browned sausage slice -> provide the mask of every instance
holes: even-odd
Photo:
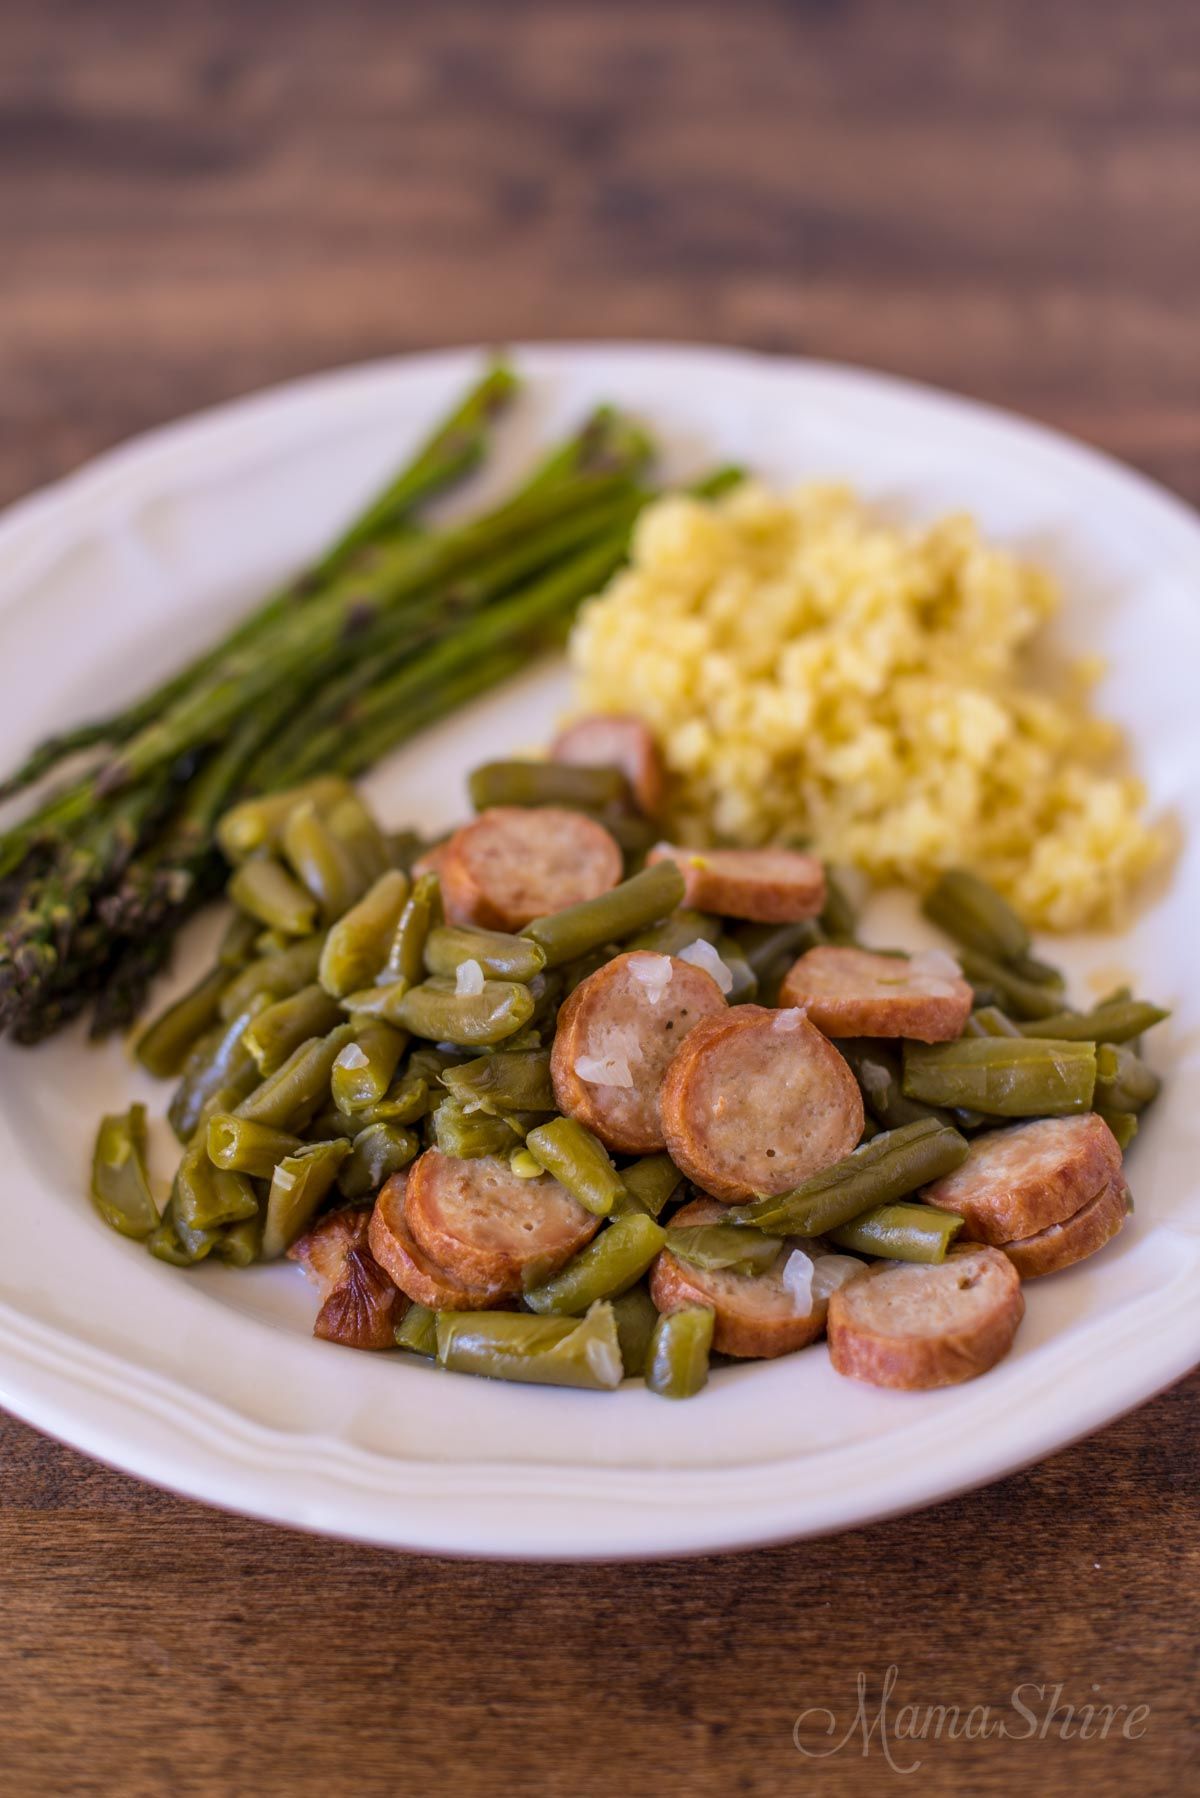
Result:
[[[617,767],[624,773],[637,806],[648,817],[656,817],[663,807],[665,780],[663,761],[654,737],[642,718],[627,714],[591,714],[575,720],[558,733],[550,747],[550,759],[561,763],[593,767]]]
[[[299,1263],[324,1300],[342,1278],[349,1254],[354,1249],[368,1246],[368,1231],[371,1213],[370,1204],[348,1207],[329,1213],[292,1244],[286,1251],[287,1258]]]
[[[839,1373],[880,1386],[908,1390],[923,1390],[956,1384],[987,1372],[1008,1352],[1025,1309],[1016,1269],[1001,1251],[986,1245],[953,1250],[943,1263],[934,1265],[889,1261],[875,1262],[865,1273],[834,1292],[830,1300],[827,1324],[831,1364]]]
[[[966,1159],[955,1171],[925,1189],[923,1196],[930,1204],[963,1216],[966,1237],[998,1246],[1034,1235],[1066,1220],[1121,1176],[1122,1153],[1108,1125],[1095,1113],[1044,1119],[980,1134],[972,1142]]]
[[[434,1310],[480,1310],[504,1306],[510,1294],[503,1281],[477,1287],[461,1283],[422,1251],[409,1230],[406,1215],[406,1193],[408,1169],[390,1178],[378,1196],[370,1222],[369,1240],[372,1253],[399,1289],[412,1300]]]
[[[1116,1236],[1124,1225],[1129,1209],[1129,1187],[1119,1174],[1109,1185],[1065,1220],[1034,1234],[1004,1243],[1003,1250],[1022,1279],[1029,1279],[1059,1271],[1093,1254]]]
[[[702,1019],[726,1012],[725,999],[711,976],[691,963],[651,951],[633,951],[616,957],[580,983],[559,1011],[551,1061],[554,1091],[560,1109],[588,1126],[610,1149],[633,1154],[651,1153],[665,1147],[658,1098],[664,1074],[679,1044]]]
[[[660,1107],[667,1148],[678,1167],[707,1193],[727,1203],[786,1191],[845,1156],[858,1144],[865,1120],[858,1084],[842,1056],[798,1010],[772,1010],[744,1004],[702,1022],[688,1036],[670,1064],[661,1090]]]
[[[741,1275],[727,1270],[711,1271],[692,1267],[664,1249],[657,1258],[650,1277],[650,1293],[660,1313],[698,1305],[714,1311],[713,1349],[740,1358],[770,1359],[798,1350],[816,1339],[824,1331],[829,1295],[836,1285],[853,1276],[864,1265],[845,1256],[825,1254],[817,1245],[795,1239],[784,1244],[774,1264],[760,1275]],[[711,1199],[699,1199],[679,1209],[670,1224],[685,1226],[719,1222],[725,1208]]]
[[[525,1276],[544,1279],[559,1269],[595,1236],[600,1222],[548,1174],[525,1180],[513,1173],[507,1161],[498,1157],[457,1158],[430,1148],[409,1169],[405,1217],[417,1245],[456,1280],[472,1286],[502,1286],[510,1296],[521,1292]]]
[[[821,945],[806,952],[793,966],[780,988],[779,1004],[804,1007],[815,1026],[829,1037],[902,1037],[930,1043],[952,1040],[960,1037],[973,1004],[972,990],[950,957],[937,950],[910,957],[893,957],[849,946]]]
[[[507,931],[518,930],[535,918],[603,894],[619,883],[623,873],[622,853],[612,836],[600,825],[580,812],[559,808],[494,807],[454,833],[441,850],[437,867],[446,913],[451,922]]]
[[[816,916],[825,905],[825,874],[821,862],[807,853],[780,848],[693,850],[662,842],[649,851],[647,861],[675,860],[685,880],[685,904],[703,911],[764,923],[794,922]]]
[[[394,1347],[394,1328],[409,1303],[375,1259],[367,1243],[371,1206],[357,1206],[330,1213],[289,1248],[289,1257],[300,1262],[319,1289],[323,1299],[312,1333],[319,1338],[363,1350],[382,1350]]]

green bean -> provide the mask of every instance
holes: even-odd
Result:
[[[531,1021],[536,1002],[528,987],[517,982],[485,980],[480,993],[459,994],[454,980],[437,975],[406,991],[390,1015],[390,1020],[433,1042],[479,1047],[504,1041]]]
[[[204,1141],[198,1138],[186,1151],[177,1171],[172,1191],[172,1206],[177,1229],[181,1226],[193,1230],[210,1231],[254,1216],[259,1208],[257,1196],[249,1180],[241,1175],[214,1167],[208,1157]]]
[[[381,1102],[387,1094],[408,1041],[406,1034],[379,1020],[367,1018],[351,1018],[355,1039],[340,1051],[333,1065],[331,1087],[334,1103],[341,1112],[353,1115]]]
[[[340,776],[326,776],[287,791],[247,800],[227,810],[218,822],[216,834],[219,845],[228,860],[236,863],[257,851],[276,847],[288,817],[297,804],[309,800],[323,808],[352,791],[349,783]]]
[[[620,951],[617,944],[606,944],[564,964],[551,978],[557,977],[561,982],[556,1010],[577,987],[614,957]],[[539,1016],[535,1010],[535,1019]]]
[[[966,1159],[969,1146],[959,1133],[935,1118],[919,1120],[873,1138],[830,1167],[814,1175],[790,1192],[729,1208],[726,1220],[785,1235],[817,1236],[848,1222],[870,1207],[896,1199],[952,1171]]]
[[[532,1179],[540,1177],[543,1171],[539,1164],[522,1143],[509,1150],[508,1160],[510,1169],[515,1176],[521,1179]]]
[[[757,982],[756,1002],[769,1006],[776,1004],[783,979],[799,956],[811,948],[827,941],[826,933],[815,918],[784,924],[745,924],[734,926],[731,931],[732,940],[737,943]]]
[[[110,1227],[135,1240],[145,1239],[159,1224],[159,1214],[150,1190],[147,1163],[146,1107],[135,1103],[126,1114],[105,1116],[101,1121],[94,1147],[91,1177],[91,1198],[97,1212]]]
[[[529,1309],[539,1314],[582,1315],[596,1302],[618,1297],[641,1279],[663,1246],[667,1234],[649,1216],[632,1214],[610,1224],[554,1276],[525,1290],[524,1299]]]
[[[438,1362],[454,1371],[515,1381],[602,1390],[616,1389],[624,1375],[615,1315],[611,1304],[600,1303],[581,1320],[496,1311],[472,1312],[438,1312],[436,1324]]]
[[[223,1234],[220,1229],[192,1229],[176,1217],[173,1194],[157,1227],[147,1239],[147,1248],[154,1257],[176,1267],[189,1267],[202,1260],[221,1243]]]
[[[1135,1113],[1127,1111],[1114,1111],[1101,1107],[1097,1107],[1098,1114],[1109,1127],[1123,1154],[1128,1148],[1139,1130],[1139,1118]]]
[[[235,972],[248,963],[253,957],[255,942],[259,934],[258,921],[243,913],[235,910],[223,934],[218,950],[218,964],[228,971]]]
[[[584,1208],[598,1216],[607,1216],[624,1192],[623,1184],[602,1143],[574,1118],[559,1117],[530,1130],[526,1138],[526,1147],[543,1168],[555,1178]]]
[[[218,964],[152,1022],[138,1039],[135,1052],[138,1060],[147,1071],[158,1078],[175,1077],[182,1072],[188,1056],[200,1037],[212,1028],[218,1018],[220,997],[232,979],[229,969]]]
[[[244,1042],[264,1078],[276,1071],[301,1044],[316,1036],[323,1035],[338,1025],[342,1017],[339,1006],[320,985],[312,984],[270,1005],[253,1019],[245,1031]]]
[[[665,1398],[680,1399],[692,1396],[701,1390],[707,1382],[715,1315],[708,1307],[688,1307],[660,1317],[654,1329],[647,1354],[646,1386],[652,1391]]]
[[[460,966],[471,960],[475,961],[485,976],[527,982],[544,969],[546,962],[544,951],[528,939],[499,932],[440,925],[430,931],[425,947],[425,968],[433,975],[454,976]]]
[[[1021,1038],[963,1038],[951,1043],[927,1045],[910,1042],[905,1044],[903,1088],[906,1095],[929,1103],[965,1107],[977,1112],[1006,1117],[1058,1116],[1090,1110],[1096,1076],[1096,1053],[1094,1043]]]
[[[476,1158],[495,1155],[505,1155],[522,1144],[521,1133],[504,1118],[479,1112],[468,1112],[458,1100],[448,1097],[431,1114],[436,1145],[442,1153],[460,1158]]]
[[[1130,1048],[1105,1042],[1097,1047],[1097,1076],[1093,1102],[1099,1111],[1140,1112],[1157,1097],[1161,1084],[1157,1075]]]
[[[406,1064],[408,1072],[425,1079],[431,1092],[436,1096],[444,1089],[444,1076],[452,1068],[462,1065],[475,1059],[469,1050],[429,1043],[420,1043],[410,1051]]]
[[[623,1192],[615,1199],[612,1214],[614,1218],[638,1211],[657,1219],[680,1187],[683,1177],[667,1153],[659,1153],[646,1156],[620,1170]]]
[[[270,854],[251,856],[236,869],[227,886],[228,898],[243,911],[256,918],[269,929],[288,937],[302,937],[313,932],[318,908],[311,894]]]
[[[583,766],[527,760],[506,760],[486,764],[473,771],[468,780],[468,790],[473,808],[478,812],[497,806],[531,807],[556,806],[580,810],[596,810],[614,802],[628,802],[630,795],[627,779],[619,767]]]
[[[955,1107],[947,1114],[955,1129],[967,1134],[996,1127],[996,1121],[993,1116],[964,1107]]]
[[[532,921],[521,933],[534,941],[546,952],[547,965],[553,969],[611,941],[620,941],[664,918],[678,906],[684,894],[684,878],[674,860],[665,860],[651,866],[602,895]]]
[[[323,923],[328,926],[341,917],[361,898],[367,884],[364,874],[351,852],[332,830],[329,820],[321,815],[311,801],[294,807],[282,831],[281,848],[302,887],[319,906]]]
[[[393,940],[409,894],[409,882],[406,875],[396,870],[389,870],[379,877],[363,897],[330,928],[321,953],[319,968],[320,983],[334,998],[341,999],[357,988],[373,982],[386,963]]]
[[[365,1127],[374,1123],[411,1124],[424,1117],[431,1107],[430,1087],[426,1079],[409,1066],[381,1099],[355,1115],[356,1126]]]
[[[255,942],[255,957],[259,958],[281,954],[291,946],[292,939],[280,931],[263,929],[258,935]]]
[[[285,998],[316,981],[322,946],[322,937],[314,935],[297,941],[284,951],[254,960],[232,980],[221,997],[220,1014],[225,1020],[234,1017],[258,994],[264,993],[272,1000]]]
[[[842,881],[832,868],[827,868],[825,901],[819,920],[821,930],[831,942],[843,944],[855,943],[858,921],[857,912]]]
[[[722,935],[722,922],[719,918],[690,908],[680,907],[659,923],[628,940],[624,946],[629,951],[642,950],[674,956],[698,940],[704,940],[716,946]]]
[[[624,1373],[626,1377],[641,1377],[646,1369],[652,1337],[659,1315],[644,1281],[612,1301],[616,1322]]]
[[[829,1232],[830,1238],[839,1248],[883,1258],[930,1263],[942,1263],[952,1241],[964,1224],[961,1217],[924,1205],[912,1203],[879,1204],[846,1224]]]
[[[308,1145],[282,1160],[275,1168],[268,1195],[261,1251],[263,1260],[278,1259],[306,1229],[333,1185],[351,1152],[350,1145],[343,1139]]]
[[[432,841],[413,829],[407,828],[385,834],[388,853],[393,867],[411,876],[413,864],[433,846]]]
[[[367,1127],[354,1138],[352,1151],[341,1166],[338,1176],[340,1189],[347,1198],[360,1198],[376,1191],[393,1175],[409,1165],[420,1151],[420,1141],[414,1132],[393,1124],[379,1123]]]
[[[924,899],[922,909],[926,917],[958,942],[995,961],[1006,962],[1027,955],[1030,948],[1030,934],[1012,907],[992,888],[965,869],[952,869],[944,872]]]
[[[299,1046],[282,1066],[264,1080],[236,1109],[237,1116],[282,1129],[302,1131],[328,1098],[333,1064],[338,1054],[354,1038],[353,1026],[346,1024]]]
[[[243,1040],[245,1031],[257,1015],[269,1005],[266,994],[258,993],[252,997],[238,1014],[200,1039],[188,1056],[180,1082],[168,1106],[168,1119],[178,1138],[186,1143],[196,1130],[206,1107],[216,1094],[230,1088],[249,1088],[258,1078],[257,1067]]]
[[[356,870],[356,882],[359,894],[363,892],[392,865],[387,840],[371,812],[355,789],[351,787],[323,810],[324,819],[332,835],[349,855]]]
[[[414,1301],[408,1307],[400,1322],[395,1327],[395,1339],[397,1347],[426,1357],[435,1358],[437,1353],[436,1312]]]
[[[1024,978],[1007,965],[996,962],[973,949],[961,948],[956,955],[964,974],[976,989],[986,989],[1006,1012],[1019,1019],[1036,1019],[1049,1017],[1062,1008],[1062,991],[1060,987]]]
[[[254,1216],[243,1219],[226,1227],[215,1246],[215,1252],[220,1260],[239,1268],[249,1266],[261,1258],[264,1223],[263,1209],[260,1205]]]
[[[424,968],[425,945],[430,932],[442,919],[442,906],[439,881],[435,873],[425,873],[416,880],[399,919],[383,971],[377,978],[383,983],[390,984],[403,981],[412,986],[421,980]]]
[[[933,1118],[947,1125],[951,1121],[947,1111],[923,1105],[906,1097],[903,1090],[901,1060],[888,1043],[877,1039],[839,1039],[836,1046],[852,1070],[871,1114],[885,1130],[894,1130],[922,1119]]]
[[[727,1271],[742,1275],[760,1275],[773,1265],[783,1245],[781,1237],[768,1235],[744,1225],[720,1222],[707,1225],[670,1226],[666,1232],[666,1249],[678,1259],[705,1271]]]
[[[993,1006],[984,1006],[973,1011],[967,1019],[963,1034],[969,1037],[1014,1037],[1022,1034],[1020,1028],[1000,1010]]]
[[[825,933],[815,919],[807,919],[784,924],[739,924],[731,928],[731,934],[745,960],[761,983],[783,964],[788,968],[802,954],[825,940]]]
[[[1054,1037],[1067,1041],[1085,1041],[1095,1043],[1127,1043],[1171,1015],[1169,1011],[1147,1002],[1132,1000],[1118,1000],[1103,1003],[1086,1013],[1059,1012],[1023,1023],[1021,1027],[1023,1036],[1034,1038]]]
[[[342,1138],[349,1140],[366,1125],[361,1115],[351,1120],[331,1103],[324,1107],[303,1127],[301,1142],[311,1143]]]
[[[443,1084],[465,1106],[479,1109],[494,1116],[515,1111],[554,1111],[556,1104],[550,1073],[550,1052],[541,1048],[521,1050],[501,1049],[446,1070]]]
[[[214,1115],[207,1120],[205,1143],[209,1160],[219,1169],[270,1180],[278,1162],[298,1152],[303,1146],[300,1137],[223,1112]]]
[[[626,875],[631,876],[643,867],[646,854],[658,839],[659,833],[657,826],[643,815],[624,804],[613,804],[600,808],[580,808],[583,814],[599,824],[613,837],[621,850]]]
[[[741,952],[733,936],[722,936],[716,945],[717,951],[731,978],[732,984],[726,994],[727,1003],[732,1006],[755,1001],[758,996],[759,986],[758,978]]]
[[[396,1028],[401,1028],[402,1005],[410,989],[406,981],[400,980],[389,984],[363,987],[346,995],[341,1002],[341,1009],[358,1018],[360,1022],[369,1019],[384,1022]]]

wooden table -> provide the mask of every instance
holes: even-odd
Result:
[[[420,5],[217,0],[204,7],[48,1],[8,13],[0,78],[0,499],[15,497],[145,426],[319,366],[443,342],[607,336],[708,339],[866,362],[1023,409],[1115,451],[1200,502],[1196,308],[1200,261],[1200,15],[1189,1],[914,4],[692,0]],[[792,1742],[799,1713],[828,1705],[838,1720],[829,1738],[809,1716],[804,1748],[834,1747],[854,1722],[860,1672],[874,1719],[889,1666],[892,1762],[923,1762],[909,1788],[949,1793],[1182,1791],[1195,1786],[1200,1552],[1196,1467],[1200,1380],[1194,1378],[1104,1433],[1025,1474],[917,1517],[835,1540],[726,1559],[641,1567],[518,1567],[413,1559],[289,1535],[142,1489],[11,1421],[0,1427],[0,1779],[15,1798],[36,1794],[527,1792],[570,1795],[873,1790],[893,1778],[878,1729],[819,1762]],[[1079,1740],[1046,1716],[1055,1685],[1063,1703],[1125,1705],[1106,1739]],[[957,1737],[933,1714],[922,1744],[895,1737],[896,1712],[910,1705],[960,1707]],[[983,1704],[1019,1738],[978,1737]]]

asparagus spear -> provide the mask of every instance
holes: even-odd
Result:
[[[45,739],[0,787],[0,801],[33,784],[73,754],[106,743],[119,745],[181,696],[231,649],[254,639],[262,629],[306,597],[316,593],[352,561],[355,553],[384,537],[430,497],[463,477],[483,459],[488,445],[488,427],[520,384],[504,360],[494,362],[388,486],[369,503],[331,548],[314,566],[287,584],[221,642],[122,712]]]
[[[306,596],[294,588],[285,608],[278,596],[176,682],[161,712],[164,689],[127,713],[146,716],[101,778],[88,775],[54,794],[0,841],[0,873],[11,907],[0,928],[0,1024],[25,1042],[44,1037],[98,994],[93,1028],[100,1031],[131,1021],[181,922],[218,887],[222,874],[211,836],[216,816],[231,799],[271,782],[289,785],[328,751],[330,767],[359,771],[395,743],[521,666],[531,652],[561,633],[574,605],[618,564],[642,496],[631,483],[649,450],[644,432],[603,411],[541,465],[514,497],[470,525],[402,541],[380,500],[375,521],[388,533],[369,545],[345,542],[320,565],[330,577]],[[451,435],[438,446],[443,457],[473,454]],[[418,469],[406,488],[410,504],[427,477]],[[406,503],[406,489],[393,483],[390,504]]]

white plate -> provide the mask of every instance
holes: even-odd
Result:
[[[1127,936],[1069,945],[1075,973],[1131,977],[1176,1008],[1154,1051],[1170,1083],[1130,1158],[1139,1210],[1120,1240],[1095,1261],[1028,1289],[1028,1313],[1013,1354],[983,1381],[932,1395],[889,1394],[837,1378],[821,1345],[779,1362],[719,1370],[700,1400],[670,1406],[633,1384],[614,1396],[502,1386],[449,1376],[413,1360],[342,1352],[310,1338],[314,1300],[295,1269],[173,1271],[106,1231],[83,1196],[95,1118],[139,1095],[163,1103],[117,1045],[95,1052],[73,1036],[31,1052],[0,1050],[0,1126],[5,1174],[0,1282],[0,1403],[87,1452],[167,1487],[271,1520],[397,1546],[480,1555],[555,1557],[671,1555],[826,1532],[942,1498],[1044,1455],[1151,1395],[1200,1360],[1200,1073],[1194,945],[1200,898],[1196,819],[1200,781],[1200,525],[1180,503],[1102,457],[1029,424],[938,394],[851,370],[694,348],[535,347],[519,354],[532,389],[487,485],[494,490],[542,443],[603,397],[643,413],[663,436],[679,474],[733,456],[780,483],[811,474],[847,476],[891,511],[918,517],[967,506],[990,534],[1049,563],[1066,586],[1065,641],[1114,659],[1100,702],[1130,728],[1156,805],[1175,811],[1185,845],[1167,892]],[[0,767],[43,732],[114,704],[166,670],[318,547],[465,381],[478,359],[452,352],[309,380],[149,436],[13,510],[0,525]],[[464,810],[461,775],[479,759],[540,740],[565,696],[561,672],[543,666],[421,739],[376,774],[370,788],[392,824],[442,825]],[[193,975],[211,929],[197,925],[177,979]]]

